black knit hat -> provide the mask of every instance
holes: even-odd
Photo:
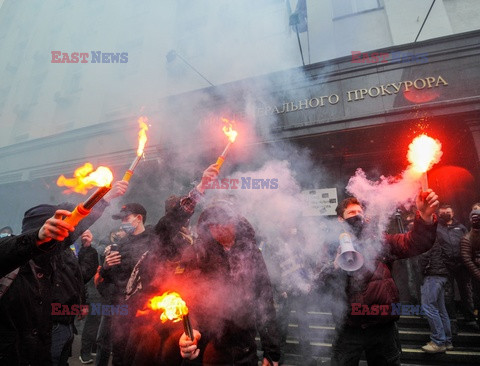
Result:
[[[31,208],[24,213],[24,217],[22,221],[22,233],[32,229],[36,229],[41,227],[45,222],[49,218],[53,216],[56,210],[61,209],[72,211],[75,207],[75,205],[66,202],[58,205],[42,204]]]

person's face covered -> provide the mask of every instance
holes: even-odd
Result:
[[[479,230],[480,228],[480,206],[474,206],[472,212],[471,210],[470,217],[471,225],[474,230]]]
[[[130,214],[124,218],[120,227],[126,234],[130,234],[130,235],[134,233],[141,220],[141,215],[138,215]]]
[[[343,213],[343,220],[339,221],[345,221],[349,226],[354,234],[358,237],[360,236],[364,228],[365,224],[365,219],[363,213],[363,209],[360,205],[356,204],[352,204],[347,206],[347,207]]]
[[[439,209],[439,220],[444,224],[445,224],[451,221],[453,217],[453,211],[451,208],[441,209],[443,208]]]
[[[235,241],[235,224],[232,222],[226,222],[224,223],[213,223],[208,225],[209,230],[214,240],[221,244],[225,248],[223,249],[229,250],[233,245]]]
[[[120,229],[117,230],[111,233],[110,238],[111,243],[116,243],[121,239],[126,236],[126,232]]]

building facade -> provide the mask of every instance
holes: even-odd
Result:
[[[299,148],[309,148],[314,161],[325,171],[322,180],[301,182],[306,188],[336,187],[340,197],[349,178],[359,166],[372,176],[395,175],[405,169],[408,144],[418,133],[426,132],[442,141],[444,152],[443,160],[429,173],[431,185],[466,218],[470,203],[480,198],[474,188],[479,180],[480,36],[478,20],[480,8],[476,2],[437,1],[418,39],[414,42],[430,7],[413,0],[335,1],[306,1],[307,27],[297,34],[289,24],[290,15],[301,10],[297,3],[272,0],[260,2],[254,13],[250,6],[235,3],[234,10],[247,17],[239,20],[232,10],[222,7],[211,13],[213,2],[206,1],[201,5],[186,0],[177,2],[147,2],[115,8],[99,4],[82,7],[72,2],[44,2],[25,9],[16,2],[5,1],[0,9],[0,53],[12,55],[1,59],[0,116],[3,132],[0,146],[0,191],[3,204],[0,212],[5,224],[18,228],[23,212],[35,203],[66,200],[54,181],[61,174],[67,175],[86,161],[113,167],[116,176],[120,176],[134,157],[138,115],[147,114],[152,124],[144,165],[138,169],[162,189],[152,210],[159,213],[163,196],[187,187],[222,147],[222,141],[210,131],[210,120],[223,115],[244,121],[250,131],[238,151],[232,153],[232,168],[251,163],[248,151],[260,145],[290,144]],[[53,63],[51,51],[69,52],[94,51],[128,52],[128,63],[108,65]],[[185,64],[177,57],[173,64],[164,58],[172,48],[190,64]],[[191,69],[192,64],[215,85],[210,86]],[[108,16],[112,29],[106,29],[98,19]],[[217,29],[233,30],[222,38]],[[132,180],[147,190],[147,182]],[[300,44],[306,65],[301,66]],[[242,19],[248,26],[236,28]]]

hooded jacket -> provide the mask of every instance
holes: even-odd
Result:
[[[53,241],[43,244],[40,249],[46,251],[38,256],[37,249],[30,250],[33,242],[20,246],[17,253],[9,252],[13,256],[26,261],[20,266],[18,274],[7,291],[0,300],[0,365],[15,365],[19,364],[42,365],[51,365],[51,333],[53,321],[52,316],[52,303],[56,302],[68,304],[81,301],[81,295],[83,291],[83,280],[77,263],[73,265],[79,270],[64,272],[67,268],[73,255],[69,247],[81,234],[99,218],[108,204],[105,200],[101,200],[95,206],[89,215],[78,224],[74,232],[62,242]],[[38,234],[38,230],[47,218],[51,217],[58,207],[49,205],[40,205],[26,212],[21,230],[33,240]],[[57,291],[57,284],[66,291]],[[28,260],[31,253],[33,259]]]
[[[255,337],[258,331],[265,357],[277,362],[280,358],[279,337],[277,329],[272,287],[265,263],[261,253],[256,244],[255,231],[245,218],[235,218],[235,242],[230,250],[225,250],[222,245],[213,239],[208,229],[208,224],[215,221],[220,217],[225,217],[217,207],[210,207],[203,211],[199,218],[197,229],[198,237],[194,245],[195,261],[189,264],[186,269],[195,286],[195,292],[190,300],[193,327],[199,330],[202,335],[198,346],[201,351],[199,358],[187,363],[192,364],[202,364],[202,362],[217,364],[240,362],[242,360],[256,361],[256,346]]]

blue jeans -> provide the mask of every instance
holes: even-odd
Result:
[[[430,337],[433,342],[438,345],[445,345],[452,342],[452,338],[450,320],[445,305],[445,286],[448,278],[440,276],[426,276],[421,288],[422,306],[428,321],[432,333]]]
[[[108,365],[111,352],[112,348],[111,341],[111,317],[109,316],[102,315],[96,339],[97,345],[96,366],[106,366]]]
[[[70,357],[71,345],[73,341],[74,336],[73,329],[73,325],[71,324],[53,323],[52,332],[52,343],[51,347],[52,361],[52,366],[68,365],[68,358]]]

